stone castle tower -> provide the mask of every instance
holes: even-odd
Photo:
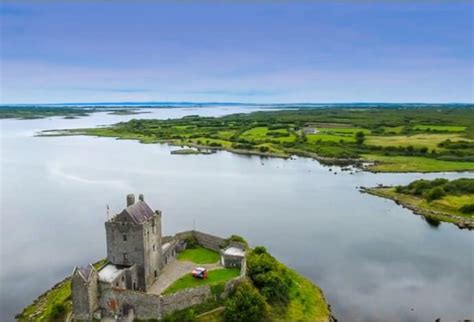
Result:
[[[153,283],[159,275],[163,266],[161,216],[161,212],[152,210],[145,202],[142,194],[139,195],[139,200],[135,203],[135,197],[132,193],[127,196],[127,206],[123,211],[116,215],[105,223],[107,247],[107,260],[112,264],[118,267],[127,268],[136,265],[137,274],[136,285],[132,285],[131,288],[146,291]]]

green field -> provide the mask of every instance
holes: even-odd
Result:
[[[233,278],[238,277],[240,273],[240,269],[234,269],[222,268],[208,271],[208,279],[198,279],[194,278],[191,274],[187,274],[176,281],[165,290],[162,294],[171,294],[184,289],[188,288],[192,288],[199,287],[205,285],[210,285],[228,281]]]
[[[401,156],[392,156],[370,155],[363,155],[364,159],[368,161],[376,161],[377,163],[369,167],[370,170],[380,172],[440,172],[463,171],[474,171],[474,162],[464,162],[446,161],[423,157]]]
[[[314,157],[328,163],[337,163],[341,160],[359,165],[361,160],[377,160],[378,164],[368,169],[373,171],[396,172],[419,171],[472,171],[474,159],[474,107],[443,108],[435,107],[412,108],[312,108],[257,112],[246,114],[238,114],[221,117],[208,117],[190,116],[179,119],[159,120],[134,120],[105,127],[71,130],[67,132],[45,132],[44,135],[93,135],[138,140],[143,143],[165,143],[181,146],[194,146],[226,150],[238,153],[258,154],[266,156],[287,157],[294,154]]]
[[[199,247],[190,249],[186,249],[178,254],[177,257],[178,260],[185,260],[193,262],[197,264],[210,264],[218,262],[220,259],[220,255],[216,252],[200,246]]]
[[[416,148],[420,148],[425,147],[431,151],[432,150],[440,149],[439,144],[447,140],[450,140],[454,142],[462,140],[472,142],[472,140],[463,137],[457,134],[416,134],[408,136],[407,135],[385,136],[369,136],[366,140],[366,144],[371,145],[385,147],[391,146],[398,147],[407,147],[411,145]]]
[[[454,126],[436,125],[417,125],[413,126],[414,131],[415,130],[426,131],[431,131],[450,132],[462,132],[466,130],[466,126]]]

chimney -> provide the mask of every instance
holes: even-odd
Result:
[[[133,205],[135,202],[135,198],[134,194],[128,194],[127,197],[127,207]]]
[[[143,202],[144,202],[144,195],[143,194],[139,194],[139,200]]]

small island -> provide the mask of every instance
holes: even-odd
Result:
[[[287,110],[254,112],[247,114],[236,114],[219,117],[188,116],[178,119],[159,120],[151,119],[135,119],[105,127],[67,130],[59,130],[62,135],[83,135],[138,140],[142,143],[165,143],[175,146],[184,146],[202,148],[213,150],[225,150],[233,153],[285,158],[295,155],[313,158],[324,164],[354,165],[373,172],[425,172],[474,171],[474,108],[470,106],[457,106],[441,109],[435,106],[429,106],[405,108],[397,105],[396,107],[348,108],[341,107],[319,108],[300,108],[294,107]],[[56,131],[44,131],[41,136],[56,135]],[[191,150],[181,154],[195,154]]]
[[[72,275],[56,285],[37,299],[16,316],[17,321],[62,321],[66,320],[84,321],[117,319],[121,320],[186,321],[302,321],[334,321],[322,291],[309,280],[281,263],[262,246],[251,248],[241,236],[233,235],[226,239],[194,230],[177,233],[173,236],[161,236],[161,211],[153,211],[145,202],[142,194],[136,203],[133,195],[127,195],[127,208],[106,222],[107,258],[94,264],[74,268]]]
[[[397,186],[393,187],[381,186],[373,188],[362,188],[361,191],[377,196],[393,200],[397,203],[411,210],[416,214],[421,215],[432,225],[439,225],[439,222],[446,222],[456,224],[460,229],[474,229],[474,179],[467,178],[463,178],[450,181],[446,179],[439,178],[432,180],[416,180],[405,186]]]

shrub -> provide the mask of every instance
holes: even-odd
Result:
[[[465,205],[459,208],[460,212],[467,214],[474,214],[474,204],[468,204],[466,205]]]
[[[426,196],[426,200],[431,201],[442,198],[446,194],[444,190],[440,187],[435,187],[427,192]]]
[[[63,316],[66,311],[66,308],[64,304],[60,303],[57,303],[53,305],[51,309],[51,317],[54,319],[58,319]]]
[[[247,257],[247,274],[257,289],[259,289],[269,302],[277,303],[285,305],[289,302],[289,293],[291,284],[291,280],[287,275],[287,271],[282,265],[277,262],[275,258],[268,254],[264,247],[258,247],[251,251]]]
[[[242,283],[236,287],[234,292],[225,303],[224,317],[225,321],[240,322],[256,322],[264,320],[267,313],[266,303],[264,297],[249,283]]]
[[[194,236],[192,236],[185,239],[186,244],[186,248],[191,249],[197,248],[199,245],[198,241],[197,240]]]
[[[359,145],[363,144],[364,140],[365,140],[365,136],[364,132],[360,131],[355,134],[356,142]]]

